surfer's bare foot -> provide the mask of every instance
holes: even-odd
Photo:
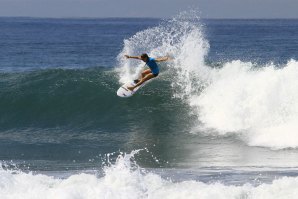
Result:
[[[134,87],[127,87],[127,89],[130,89],[128,90],[133,91]]]

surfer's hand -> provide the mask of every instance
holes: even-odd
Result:
[[[167,60],[165,61],[172,61],[173,59],[168,53],[166,56]]]
[[[127,59],[131,57],[128,55],[124,55]]]

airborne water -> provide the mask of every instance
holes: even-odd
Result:
[[[0,77],[0,158],[2,162],[0,173],[0,198],[6,198],[67,198],[268,198],[297,198],[298,113],[297,76],[298,20],[211,20],[201,19],[194,13],[182,13],[168,20],[154,19],[60,19],[0,18]],[[115,92],[121,83],[136,76],[143,66],[141,62],[124,59],[123,54],[137,55],[145,52],[154,57],[168,54],[174,58],[171,62],[161,64],[161,75],[134,96],[128,99],[117,98]]]

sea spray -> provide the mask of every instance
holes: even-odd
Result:
[[[196,12],[184,12],[169,20],[165,20],[157,26],[137,33],[130,38],[124,41],[124,47],[122,51],[118,56],[119,64],[120,67],[116,69],[120,76],[119,81],[122,83],[134,77],[137,77],[145,63],[135,61],[131,59],[128,60],[124,58],[124,54],[135,55],[139,55],[142,53],[147,53],[153,57],[165,56],[167,55],[172,57],[172,61],[168,61],[166,65],[162,65],[162,68],[166,66],[166,70],[174,71],[173,88],[176,92],[177,96],[182,97],[198,89],[201,81],[200,78],[205,78],[206,76],[208,68],[204,67],[204,58],[207,54],[209,49],[209,43],[204,39],[203,32],[203,27],[199,17],[197,16]],[[203,70],[207,70],[204,73]]]

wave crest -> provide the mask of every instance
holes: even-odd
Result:
[[[223,63],[219,69],[206,65],[205,59],[209,50],[209,43],[204,37],[204,28],[196,12],[191,12],[190,14],[182,13],[170,20],[165,21],[158,26],[140,32],[124,41],[124,48],[118,57],[120,68],[118,67],[119,81],[124,82],[138,75],[142,68],[142,63],[123,59],[123,54],[138,54],[146,52],[155,57],[171,54],[175,59],[162,66],[167,68],[164,77],[170,77],[172,89],[172,96],[180,98],[190,106],[193,111],[191,113],[197,115],[199,127],[216,130],[217,135],[236,134],[249,145],[276,148],[298,148],[298,139],[296,135],[298,130],[298,100],[297,61],[291,60],[284,66],[277,66],[273,64],[261,66],[248,62],[235,61]],[[205,133],[211,132],[206,130]]]

